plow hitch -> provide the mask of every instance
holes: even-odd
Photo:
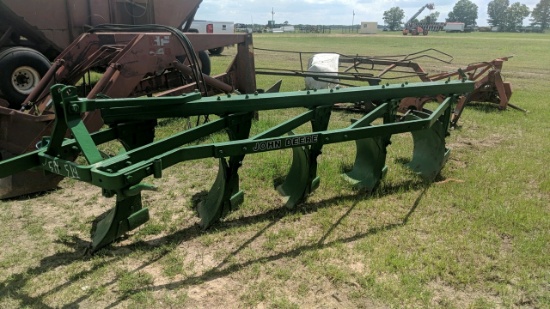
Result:
[[[142,182],[147,177],[162,178],[163,170],[181,162],[209,158],[219,159],[218,174],[208,194],[197,208],[202,228],[209,227],[243,202],[244,196],[239,184],[239,168],[246,163],[244,156],[283,149],[292,149],[292,162],[285,180],[277,189],[283,197],[285,207],[293,209],[321,184],[316,167],[324,145],[353,141],[357,144],[356,158],[352,170],[342,176],[358,188],[373,191],[387,172],[386,160],[387,148],[394,134],[411,133],[414,144],[412,159],[408,165],[413,171],[429,182],[441,171],[449,152],[445,145],[453,106],[460,96],[473,90],[474,82],[458,80],[456,81],[359,87],[326,90],[203,97],[197,92],[174,97],[152,97],[116,99],[105,98],[95,99],[80,98],[74,86],[54,85],[51,90],[56,119],[51,136],[42,139],[41,148],[0,162],[0,178],[31,169],[41,169],[46,174],[72,178],[101,188],[105,197],[116,197],[115,206],[106,217],[99,222],[92,238],[91,253],[104,247],[149,220],[148,210],[142,206],[142,191],[155,188]],[[329,126],[334,104],[367,100],[379,103],[375,108],[348,126],[336,129]],[[160,139],[155,139],[155,126],[158,118],[188,117],[214,113],[218,118]],[[289,108],[303,108],[300,114],[251,136],[255,123],[254,112]],[[434,111],[411,111],[405,115],[399,115],[398,108],[403,97],[443,94],[447,96]],[[98,110],[108,128],[90,134],[81,118],[82,114]],[[111,157],[104,156],[97,146],[117,140],[124,146],[125,150]],[[227,132],[228,142],[209,142],[204,138],[218,132]],[[74,161],[74,156],[80,153],[84,160]],[[67,129],[73,138],[66,138]],[[304,124],[309,128],[304,134]]]

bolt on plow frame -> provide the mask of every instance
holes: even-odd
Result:
[[[343,176],[359,189],[373,191],[387,171],[385,160],[392,135],[411,132],[414,145],[412,158],[407,166],[427,181],[431,181],[439,174],[449,154],[444,142],[448,132],[452,107],[461,94],[472,92],[474,84],[468,80],[457,81],[358,87],[326,90],[203,97],[199,92],[173,97],[112,99],[108,98],[79,98],[75,86],[54,85],[51,89],[53,107],[57,116],[51,136],[43,138],[38,149],[0,162],[0,178],[30,169],[41,169],[44,173],[68,177],[100,187],[104,196],[116,198],[115,207],[98,224],[92,236],[90,253],[110,244],[126,233],[145,223],[149,218],[148,209],[143,207],[141,191],[155,188],[141,181],[148,177],[161,178],[164,170],[180,162],[208,158],[218,158],[219,166],[217,176],[208,194],[197,208],[201,226],[207,228],[238,206],[245,198],[239,184],[239,169],[245,162],[245,155],[292,148],[292,162],[285,180],[277,189],[284,197],[286,208],[293,209],[319,186],[320,180],[317,174],[317,161],[324,145],[355,140],[357,152],[352,170]],[[374,109],[344,128],[329,129],[333,104],[354,101],[369,100],[380,102]],[[158,118],[187,117],[207,114],[216,114],[219,118],[161,139],[155,139],[155,126]],[[303,113],[250,137],[256,111],[303,108]],[[443,94],[447,97],[434,111],[410,111],[405,114],[398,113],[399,102],[403,97]],[[98,111],[108,127],[92,134],[86,127],[81,115],[92,111]],[[98,146],[117,139],[126,149],[111,157],[103,156]],[[227,132],[227,142],[204,142],[206,137],[217,132]],[[307,133],[293,133],[294,129],[308,124],[312,127]],[[74,162],[76,154],[81,154],[86,162],[81,164]],[[73,138],[66,138],[67,129],[72,133]]]

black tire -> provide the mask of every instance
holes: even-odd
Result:
[[[223,46],[221,47],[216,48],[207,50],[209,51],[211,55],[219,55],[223,52],[224,48]]]
[[[198,53],[198,57],[201,63],[201,70],[203,74],[210,75],[211,71],[211,64],[210,59],[206,51],[199,51]]]
[[[50,61],[43,55],[39,52],[33,49],[24,47],[12,47],[7,49],[0,51],[0,89],[6,99],[10,104],[9,108],[19,109],[21,104],[32,91],[42,77],[49,69],[51,65]]]

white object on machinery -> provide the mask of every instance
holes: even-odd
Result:
[[[306,89],[311,90],[316,89],[320,89],[333,88],[339,85],[339,79],[335,78],[325,78],[324,76],[330,77],[331,76],[337,76],[339,68],[339,55],[331,53],[319,53],[321,54],[316,54],[311,58],[309,59],[308,66],[308,72],[317,73],[324,73],[322,77],[320,77],[323,81],[319,81],[312,77],[306,77],[305,79]]]

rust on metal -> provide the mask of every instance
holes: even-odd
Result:
[[[441,73],[431,74],[420,65],[420,61],[427,60],[446,65],[451,64],[454,58],[450,55],[435,49],[428,49],[404,55],[368,56],[338,54],[340,67],[338,72],[310,72],[305,69],[303,63],[306,56],[314,54],[319,52],[302,52],[262,49],[257,49],[264,52],[279,53],[294,53],[299,60],[300,69],[258,68],[256,74],[304,77],[311,77],[319,81],[335,79],[340,79],[340,85],[347,86],[356,86],[360,83],[366,82],[371,85],[376,85],[386,81],[418,79],[424,82],[430,82],[454,79],[464,79],[476,82],[474,91],[461,97],[453,112],[451,124],[456,126],[464,108],[470,102],[487,102],[496,104],[501,111],[510,106],[519,110],[524,110],[509,103],[512,93],[512,87],[509,82],[505,82],[502,76],[503,63],[512,57],[497,58],[490,61],[474,63],[462,68],[458,68]],[[399,108],[401,112],[405,112],[409,109],[422,110],[426,102],[442,102],[444,95],[425,97],[410,97],[402,99]],[[360,102],[351,109],[369,111],[370,102]]]
[[[1,0],[0,5],[0,25],[11,27],[11,31],[28,39],[29,47],[37,50],[52,60],[82,33],[98,25],[105,24],[125,24],[130,25],[159,24],[179,28],[185,27],[188,21],[192,20],[202,0],[138,0],[132,1],[52,0],[45,1],[41,0]],[[37,10],[52,13],[50,14],[37,14]]]
[[[503,63],[512,57],[505,57],[497,58],[491,61],[471,64],[466,67],[451,72],[441,73],[426,76],[427,81],[437,81],[455,78],[460,79],[466,79],[475,82],[475,89],[470,93],[461,97],[458,102],[452,115],[451,125],[456,126],[459,119],[466,105],[470,102],[487,102],[496,104],[500,110],[504,110],[510,105],[509,101],[512,95],[512,88],[510,82],[504,82],[501,72],[502,72]],[[423,108],[424,104],[430,101],[436,101],[441,102],[441,96],[437,97],[425,98],[404,98],[400,106],[401,111],[412,108],[419,110]]]
[[[184,44],[179,36],[171,32],[163,32],[158,30],[150,32],[120,32],[98,31],[83,34],[62,52],[40,83],[27,98],[23,104],[25,110],[20,112],[0,106],[0,148],[4,158],[34,150],[43,137],[50,134],[54,124],[55,115],[49,104],[52,100],[48,90],[54,82],[62,82],[73,85],[82,80],[91,70],[104,69],[104,73],[95,84],[85,80],[78,88],[86,98],[94,98],[100,94],[115,98],[144,96],[171,96],[198,90],[205,96],[236,91],[243,93],[253,93],[256,89],[254,71],[251,34],[238,34],[223,38],[237,44],[239,52],[226,72],[217,76],[207,76],[199,70],[200,64],[195,56],[194,43],[202,49],[214,44],[220,35],[206,35],[196,34],[187,36],[188,45]],[[43,179],[48,185],[35,185],[27,182],[25,186],[20,186],[29,175],[15,174],[11,179],[3,180],[4,189],[0,192],[0,197],[4,198],[56,187],[61,178]],[[103,122],[100,115],[92,112],[83,115],[84,122],[89,131],[94,132],[101,128]]]

